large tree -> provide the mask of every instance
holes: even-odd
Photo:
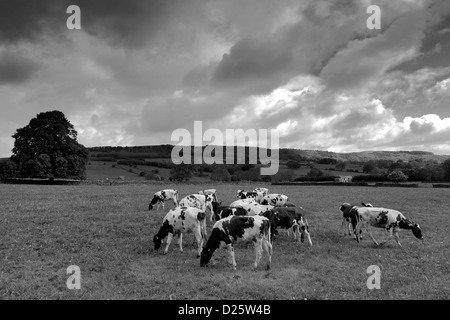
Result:
[[[31,120],[25,127],[17,129],[13,137],[15,141],[11,159],[17,166],[18,177],[43,178],[67,178],[84,179],[86,166],[88,159],[88,152],[86,148],[77,142],[77,133],[73,126],[67,119],[63,113],[59,111],[51,111],[41,113]]]
[[[387,177],[388,180],[391,181],[397,182],[397,183],[401,181],[406,181],[408,178],[408,176],[403,173],[402,170],[398,169],[396,169],[390,173],[389,174]]]

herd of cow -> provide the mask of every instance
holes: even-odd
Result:
[[[309,226],[303,208],[289,201],[288,196],[279,194],[269,194],[268,188],[257,188],[250,192],[237,190],[237,200],[225,207],[219,203],[217,189],[202,190],[195,194],[189,195],[178,201],[178,191],[173,189],[167,189],[156,192],[149,205],[149,210],[163,208],[165,201],[172,200],[175,207],[167,213],[158,232],[153,238],[155,250],[159,249],[163,240],[167,237],[166,247],[164,251],[165,255],[174,235],[178,235],[180,251],[183,251],[182,238],[183,233],[192,232],[195,236],[198,247],[197,259],[200,256],[200,267],[206,266],[212,258],[214,252],[223,242],[229,253],[229,263],[236,269],[233,243],[238,240],[253,240],[256,258],[253,266],[256,270],[262,256],[263,250],[268,256],[267,270],[271,267],[272,245],[273,240],[277,233],[277,228],[286,229],[289,235],[292,231],[294,239],[304,242],[305,236],[312,247],[312,243],[309,231]],[[377,207],[363,203],[359,206],[343,203],[339,209],[343,214],[343,225],[347,223],[349,235],[354,234],[358,243],[362,238],[362,229],[366,230],[376,245],[382,245],[394,236],[399,246],[401,246],[398,234],[399,229],[410,229],[416,238],[423,239],[422,233],[419,225],[410,221],[400,212],[396,210]],[[370,227],[383,228],[388,232],[388,237],[378,244],[369,228]],[[206,214],[210,212],[210,220],[215,221],[210,235],[204,246],[204,241],[207,237],[206,222]]]

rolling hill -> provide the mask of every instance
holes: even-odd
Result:
[[[339,161],[359,163],[366,162],[372,160],[390,160],[394,161],[401,160],[406,161],[415,160],[430,161],[439,163],[444,161],[450,157],[450,155],[436,155],[430,152],[418,151],[369,151],[346,153],[338,153],[326,151],[291,149],[283,148],[279,150],[279,158],[280,162],[285,162],[289,160],[308,161],[316,161],[323,158],[332,158]],[[170,161],[173,145],[154,145],[152,146],[114,147],[96,147],[88,148],[91,156],[92,161],[96,158],[104,160],[135,159],[153,159],[156,161]],[[235,147],[235,154],[238,160],[242,161],[245,154],[249,154],[250,149],[254,149],[254,147]],[[223,155],[226,156],[226,150]],[[192,147],[192,154],[194,154]],[[256,151],[258,153],[259,147]]]

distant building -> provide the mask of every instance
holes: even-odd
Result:
[[[340,175],[335,178],[335,182],[346,183],[351,183],[352,181],[352,176],[344,176]]]

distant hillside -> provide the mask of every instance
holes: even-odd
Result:
[[[280,162],[285,162],[289,160],[306,161],[316,161],[323,158],[333,158],[339,161],[350,162],[366,162],[372,160],[390,160],[394,161],[401,160],[405,161],[416,160],[439,162],[444,161],[450,157],[449,155],[436,155],[430,152],[418,151],[370,151],[346,153],[338,153],[326,151],[290,149],[283,148],[279,150],[279,156]],[[171,152],[174,145],[153,145],[151,146],[115,147],[96,147],[88,148],[91,156],[91,160],[112,161],[122,159],[162,159],[166,160],[171,158]],[[255,147],[235,147],[235,157],[241,161],[245,152],[247,158],[250,151],[254,152]],[[193,156],[194,158],[194,148],[190,147]],[[227,152],[224,148],[224,158]],[[256,151],[258,154],[259,148]]]
[[[350,162],[366,162],[372,160],[390,160],[395,161],[399,160],[408,161],[418,159],[425,161],[435,161],[440,162],[444,161],[450,157],[449,155],[436,155],[430,152],[418,151],[369,151],[346,153],[337,153],[326,151],[312,150],[308,150],[286,149],[292,153],[311,160],[323,158],[333,158],[339,161]]]

